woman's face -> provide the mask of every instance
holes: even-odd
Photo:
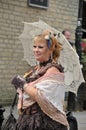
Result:
[[[37,61],[41,62],[45,62],[45,61],[49,60],[50,55],[50,51],[48,47],[47,46],[46,41],[45,43],[43,42],[35,42],[33,48],[34,55]]]

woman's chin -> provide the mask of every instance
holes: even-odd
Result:
[[[39,58],[37,58],[35,59],[39,62],[44,62]]]
[[[36,57],[35,59],[39,62],[40,62],[40,58]]]

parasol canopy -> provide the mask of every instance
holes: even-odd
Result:
[[[83,81],[84,83],[84,80],[81,69],[79,59],[79,57],[76,52],[71,46],[63,34],[59,31],[49,25],[43,21],[41,20],[37,21],[39,22],[27,23],[28,22],[23,22],[24,24],[24,29],[22,33],[19,37],[20,40],[22,44],[24,51],[24,60],[26,60],[31,66],[36,65],[36,59],[35,61],[32,49],[34,41],[34,37],[37,35],[41,34],[45,29],[49,29],[54,32],[57,36],[58,41],[62,44],[63,49],[61,51],[60,56],[58,60],[58,63],[62,65],[64,69],[65,81],[65,87],[66,91],[70,91],[75,93],[76,95],[78,88]]]

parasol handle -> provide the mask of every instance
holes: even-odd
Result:
[[[31,71],[27,72],[23,75],[23,78],[25,78],[30,75],[33,71],[32,69]],[[37,67],[37,66],[35,66],[34,68],[36,71]]]

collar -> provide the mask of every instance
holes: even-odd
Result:
[[[52,59],[50,59],[47,61],[39,63],[40,66],[43,67],[41,66],[46,66],[47,64],[52,62]]]

